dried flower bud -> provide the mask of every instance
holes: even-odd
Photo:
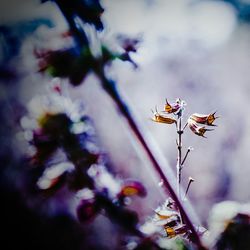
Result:
[[[177,98],[175,102],[171,104],[167,101],[167,98],[166,101],[165,108],[165,112],[170,113],[172,113],[178,116],[178,117],[182,116],[182,112],[184,111],[184,107],[186,104],[186,102],[185,101],[180,99],[181,98]]]
[[[170,124],[177,123],[176,119],[166,116],[163,112],[159,112],[158,113],[157,108],[155,112],[153,111],[152,111],[154,115],[154,117],[152,119],[153,121],[161,123]]]
[[[212,113],[207,115],[195,113],[190,116],[190,120],[191,119],[198,123],[207,125],[212,126],[217,126],[213,124],[213,123],[217,117],[215,117],[215,113],[217,112]]]
[[[197,125],[199,124],[192,119],[190,117],[188,120],[188,125],[192,132],[199,136],[201,136],[207,138],[204,135],[206,131],[211,131],[214,129],[208,129],[204,126]]]
[[[181,103],[177,102],[178,100],[174,103],[172,103],[170,104],[166,98],[165,111],[168,113],[173,113],[177,112],[180,108],[180,104]]]
[[[51,188],[55,186],[60,182],[63,181],[65,176],[66,172],[73,168],[72,164],[65,162],[51,166],[53,167],[51,167],[46,169],[43,174],[39,179],[37,183],[37,185],[40,190],[46,190]]]

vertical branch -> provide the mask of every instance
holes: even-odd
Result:
[[[182,134],[183,132],[181,127],[182,125],[181,121],[182,117],[180,116],[178,119],[178,125],[177,129],[178,139],[177,145],[178,151],[177,164],[176,169],[177,167],[177,192],[179,199],[181,199],[180,188],[181,183],[181,179],[182,161]]]
[[[179,200],[181,201],[181,180],[182,162],[182,132],[183,134],[182,125],[182,116],[181,113],[178,119],[178,123],[177,132],[178,136],[177,147],[178,151],[177,164],[176,166],[177,170],[176,169],[177,177],[177,192]],[[181,223],[183,223],[185,219],[184,218],[183,214],[179,208],[180,212],[180,215]]]

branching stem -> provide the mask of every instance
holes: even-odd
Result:
[[[189,147],[181,163],[182,167],[183,166],[187,158],[187,157],[191,150]]]

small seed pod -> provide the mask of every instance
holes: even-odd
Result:
[[[212,123],[219,117],[215,117],[215,114],[216,112],[213,113],[209,114],[208,115],[195,113],[190,116],[190,120],[191,119],[198,123],[207,125],[212,126],[217,126]]]
[[[168,113],[173,113],[177,112],[180,108],[181,107],[179,99],[176,99],[178,100],[174,103],[172,103],[170,104],[166,98],[165,111]]]
[[[204,135],[206,131],[211,131],[214,129],[208,129],[204,126],[197,125],[199,124],[192,119],[190,117],[188,120],[188,125],[192,132],[199,136],[201,136],[207,138]]]
[[[158,113],[157,108],[155,112],[153,111],[152,111],[154,115],[154,117],[152,119],[153,121],[161,123],[170,124],[177,123],[176,119],[170,117],[165,115],[163,112],[159,112]]]

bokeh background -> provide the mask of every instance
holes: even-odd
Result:
[[[166,158],[166,169],[171,168],[174,173],[177,154],[175,140],[176,136],[174,127],[154,123],[149,119],[152,115],[151,110],[157,105],[159,109],[163,108],[166,98],[173,102],[178,96],[187,102],[184,119],[193,113],[208,113],[217,111],[218,117],[216,130],[207,133],[207,138],[199,138],[186,129],[183,139],[184,150],[190,146],[194,148],[187,160],[183,172],[183,188],[187,185],[188,177],[192,176],[195,180],[190,189],[189,199],[202,223],[206,226],[209,212],[214,203],[224,200],[234,200],[247,203],[250,199],[249,178],[250,118],[248,108],[250,104],[250,80],[249,76],[250,62],[250,1],[244,0],[224,1],[206,0],[202,1],[186,0],[103,0],[102,3],[105,10],[102,19],[106,28],[99,37],[109,44],[115,46],[117,35],[122,34],[139,38],[140,42],[138,52],[130,55],[139,66],[136,70],[131,64],[115,60],[106,72],[117,81],[117,85],[137,118],[157,144],[157,148]],[[8,92],[1,86],[1,98],[11,97],[26,106],[34,95],[45,93],[44,85],[50,78],[37,74],[37,65],[33,55],[33,47],[38,45],[55,49],[63,47],[65,42],[55,36],[68,29],[66,23],[54,3],[48,2],[41,5],[39,1],[31,0],[3,0],[0,5],[0,62],[2,66],[10,65],[16,69],[15,80],[8,81],[5,74],[2,82],[8,83]],[[117,176],[138,178],[144,182],[149,192],[148,199],[136,201],[133,206],[144,215],[149,214],[165,197],[158,184],[160,180],[153,170],[130,130],[110,99],[102,89],[96,77],[90,73],[83,85],[74,89],[63,82],[71,99],[80,99],[84,101],[87,113],[93,118],[102,147],[109,156]],[[17,136],[13,144],[3,139],[1,145],[18,148],[19,153],[25,153],[25,149]]]

